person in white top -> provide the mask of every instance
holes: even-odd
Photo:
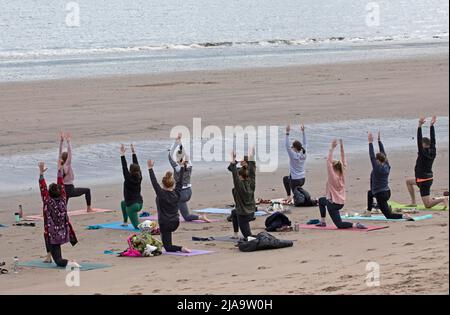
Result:
[[[286,190],[287,196],[286,203],[293,203],[292,194],[297,187],[302,187],[305,183],[306,172],[305,171],[305,166],[307,155],[306,151],[307,147],[307,142],[305,130],[305,126],[301,123],[300,128],[302,134],[302,138],[303,143],[297,140],[294,141],[291,146],[289,137],[291,129],[291,125],[287,125],[286,129],[285,146],[287,152],[289,156],[290,168],[290,175],[283,178],[283,183]]]

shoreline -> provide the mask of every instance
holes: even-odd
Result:
[[[183,70],[175,71],[122,74],[103,74],[91,76],[86,76],[62,78],[39,79],[21,80],[16,81],[12,80],[6,81],[0,81],[0,87],[9,85],[46,84],[50,84],[59,81],[64,81],[68,83],[78,83],[79,81],[118,80],[143,79],[153,79],[169,77],[209,74],[220,73],[225,74],[263,70],[271,70],[275,71],[287,68],[304,68],[330,66],[336,65],[347,66],[361,64],[377,64],[387,62],[400,62],[448,59],[448,52],[432,52],[434,53],[408,55],[403,57],[371,57],[364,59],[334,61],[326,61],[309,64],[296,63],[285,65],[249,66],[210,69]]]
[[[270,47],[246,47],[242,48],[218,47],[199,49],[194,49],[183,56],[184,50],[175,50],[171,53],[180,54],[175,56],[164,56],[165,51],[156,52],[154,56],[137,52],[125,54],[120,53],[111,59],[116,63],[109,64],[110,68],[103,65],[111,56],[101,54],[97,55],[85,56],[85,60],[79,55],[67,56],[68,59],[41,60],[37,58],[36,62],[46,64],[54,72],[41,75],[26,72],[26,68],[21,72],[14,74],[9,74],[6,70],[4,76],[10,82],[32,82],[62,80],[103,79],[110,77],[116,77],[158,75],[194,72],[251,70],[257,68],[265,68],[265,69],[296,66],[315,66],[335,64],[378,62],[393,60],[407,60],[412,59],[444,56],[448,55],[448,37],[446,38],[436,38],[432,40],[376,41],[363,44],[355,42],[346,43],[341,41],[317,44]],[[78,68],[77,74],[66,74],[74,67]],[[32,64],[33,68],[40,65]],[[19,63],[15,66],[22,67]],[[111,71],[111,67],[117,70]],[[92,75],[92,71],[98,73]],[[125,75],[120,75],[121,71]]]

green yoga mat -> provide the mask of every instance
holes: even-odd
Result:
[[[407,205],[401,204],[390,200],[389,205],[394,209],[410,210],[417,209],[415,210],[430,211],[444,211],[448,210],[442,205],[438,205],[432,208],[428,209],[423,205],[417,205],[417,207],[408,207]]]
[[[58,267],[55,263],[45,263],[40,260],[34,260],[26,262],[20,263],[19,262],[19,266],[24,267],[38,268],[49,269],[57,269],[64,270],[66,269],[62,267]],[[80,267],[81,266],[80,270],[83,271],[93,270],[98,269],[102,269],[112,267],[111,265],[98,263],[91,263],[85,262],[87,263],[79,263]]]

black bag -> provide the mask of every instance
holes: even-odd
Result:
[[[291,222],[287,216],[282,213],[278,212],[275,212],[275,213],[268,217],[265,222],[266,230],[267,231],[272,232],[284,226],[291,226]]]
[[[239,241],[238,246],[239,250],[243,252],[250,252],[262,250],[277,249],[289,247],[293,247],[293,241],[285,240],[280,240],[276,238],[270,234],[266,232],[262,232],[257,235],[255,240],[247,241]]]
[[[318,202],[313,201],[310,194],[304,189],[300,187],[296,187],[293,192],[294,205],[297,207],[307,207],[316,206]]]

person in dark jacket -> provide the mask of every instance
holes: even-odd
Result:
[[[256,164],[254,160],[254,149],[252,149],[248,158],[247,167],[242,167],[238,171],[235,151],[232,154],[232,161],[227,169],[232,173],[234,186],[232,192],[235,204],[235,210],[233,210],[231,218],[233,223],[234,234],[234,238],[238,238],[239,229],[244,237],[246,238],[252,235],[250,224],[254,217],[256,209],[256,204],[254,195],[256,184]]]
[[[166,173],[162,180],[163,187],[160,186],[153,171],[154,163],[152,160],[148,160],[147,163],[150,177],[152,185],[156,194],[156,202],[158,214],[158,220],[162,242],[164,247],[167,252],[181,252],[188,253],[192,252],[188,248],[175,245],[172,244],[172,233],[176,231],[180,223],[179,213],[178,209],[182,187],[182,181],[177,181],[175,187],[175,180],[172,172],[166,172]],[[183,178],[183,174],[185,170],[184,167],[180,169],[180,178]]]
[[[417,206],[415,194],[415,186],[419,187],[422,200],[426,208],[432,208],[437,205],[443,203],[446,209],[448,206],[448,197],[438,198],[431,198],[431,187],[433,183],[433,172],[432,167],[437,154],[435,130],[436,116],[433,116],[430,125],[430,138],[424,137],[422,135],[422,128],[426,121],[426,118],[420,118],[417,133],[417,138],[418,154],[415,167],[415,178],[407,179],[406,183],[411,199],[411,203],[409,206],[413,207]]]
[[[44,174],[47,169],[43,162],[38,163],[40,173],[39,184],[43,205],[44,231],[44,236],[46,249],[49,254],[47,258],[44,262],[51,263],[53,258],[55,264],[59,267],[66,267],[68,264],[68,260],[62,258],[61,249],[61,245],[70,242],[73,246],[77,244],[77,240],[67,212],[67,198],[64,185],[61,159],[58,160],[58,169],[57,184],[53,183],[48,188],[44,178]],[[72,262],[71,266],[80,267],[76,262]]]
[[[143,209],[143,199],[141,195],[141,189],[142,175],[138,160],[135,151],[134,145],[131,145],[132,157],[132,163],[129,168],[125,157],[126,149],[122,143],[121,148],[120,147],[122,168],[124,179],[123,189],[124,199],[121,203],[121,208],[123,216],[123,225],[127,227],[129,218],[134,228],[138,229],[139,221],[138,213]]]
[[[372,171],[370,177],[370,189],[368,193],[368,213],[366,215],[370,214],[373,204],[373,199],[375,198],[381,211],[387,219],[402,219],[413,220],[409,215],[392,213],[391,207],[389,206],[388,202],[391,196],[391,191],[389,185],[389,178],[391,167],[387,158],[387,155],[383,144],[381,140],[381,132],[378,133],[378,139],[379,153],[375,154],[374,145],[373,146],[374,139],[373,135],[370,131],[368,134],[369,150],[369,154],[372,166]]]

